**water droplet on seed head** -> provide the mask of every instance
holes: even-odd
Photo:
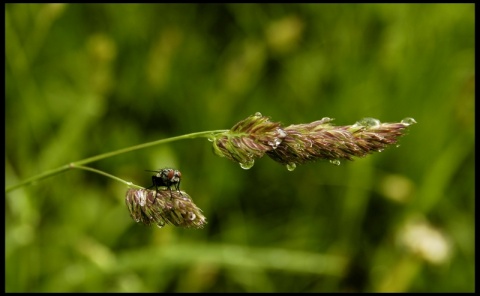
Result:
[[[401,123],[402,123],[408,126],[409,125],[414,124],[416,123],[415,119],[408,117],[403,119],[402,118]]]
[[[357,122],[356,125],[358,124],[358,125],[366,127],[376,127],[380,126],[381,123],[380,120],[374,118],[368,117],[366,118],[364,118]]]
[[[288,171],[292,171],[296,168],[296,164],[294,163],[290,163],[286,165],[286,167]]]
[[[336,159],[334,160],[330,160],[330,164],[331,163],[335,165],[340,165],[341,164],[340,160]]]
[[[254,159],[249,159],[251,160],[246,161],[248,162],[240,163],[241,168],[247,170],[251,168],[252,166],[253,168],[254,163]]]

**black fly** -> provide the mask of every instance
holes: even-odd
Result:
[[[147,170],[146,171],[152,172],[156,172],[157,174],[153,176],[152,177],[152,183],[154,184],[147,189],[154,187],[156,188],[155,198],[153,202],[155,202],[157,195],[159,186],[163,186],[167,187],[170,191],[171,196],[172,198],[171,186],[173,186],[176,190],[180,192],[179,188],[181,179],[181,172],[177,170],[169,168],[165,168],[157,171]]]

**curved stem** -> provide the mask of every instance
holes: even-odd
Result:
[[[71,168],[74,168],[81,169],[89,171],[100,174],[104,176],[108,177],[125,184],[126,185],[130,187],[134,187],[140,189],[144,189],[144,187],[136,185],[131,182],[126,181],[113,175],[107,173],[96,169],[84,166],[74,165],[71,164]]]
[[[216,130],[214,131],[208,131],[193,133],[164,139],[150,142],[130,147],[125,148],[91,157],[86,159],[75,162],[76,165],[81,165],[89,163],[110,157],[120,154],[157,145],[161,144],[180,140],[185,139],[203,137],[207,137],[214,134],[223,133],[229,130]]]
[[[67,164],[55,169],[49,170],[35,176],[29,178],[15,185],[10,186],[6,187],[5,193],[18,188],[35,182],[43,179],[60,173],[65,171],[69,169],[78,168],[96,172],[105,175],[109,177],[115,177],[106,173],[90,168],[81,166],[86,164],[103,159],[115,156],[120,154],[153,146],[166,143],[185,139],[189,139],[203,137],[208,137],[217,134],[226,132],[229,130],[215,130],[213,131],[207,131],[194,133],[163,139],[129,147],[106,153],[95,156]],[[116,180],[121,180],[122,183],[126,181],[119,179]],[[129,186],[131,183],[126,182]]]

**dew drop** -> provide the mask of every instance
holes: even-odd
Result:
[[[252,166],[253,168],[254,163],[254,159],[252,159],[244,163],[240,163],[241,168],[247,170],[251,168]]]
[[[274,149],[275,149],[281,144],[282,140],[278,138],[274,138],[276,139],[273,139],[273,141],[268,141],[268,145],[272,147]]]
[[[137,218],[134,220],[138,223],[141,221],[139,220],[141,219]]]
[[[209,135],[211,136],[208,136],[207,140],[210,142],[214,142],[216,139],[217,138],[213,135]]]
[[[333,119],[328,117],[324,117],[321,119],[321,123],[327,123],[331,121],[333,121]]]
[[[396,148],[399,148],[400,146],[400,144],[398,144],[397,143]]]
[[[162,224],[157,224],[157,227],[161,229],[162,228],[166,225]]]
[[[262,114],[260,112],[256,112],[255,115],[257,117],[262,117]]]
[[[188,212],[188,219],[192,221],[195,220],[196,216],[194,213],[190,212],[189,214]]]
[[[334,160],[330,160],[330,164],[331,163],[335,165],[340,165],[341,164],[340,160],[336,159]]]
[[[294,163],[290,163],[286,165],[286,167],[288,171],[292,171],[295,170],[296,166],[296,164]]]
[[[402,123],[408,126],[409,125],[414,124],[416,123],[415,119],[408,117],[403,119],[402,118],[401,123]]]
[[[355,124],[358,124],[362,126],[369,127],[376,127],[380,126],[381,122],[377,119],[369,117],[361,119],[361,120]]]

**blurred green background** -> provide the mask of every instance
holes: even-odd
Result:
[[[151,185],[151,174],[143,170],[171,166],[183,172],[181,189],[189,193],[207,217],[208,225],[200,230],[168,226],[162,229],[137,224],[131,219],[124,202],[126,185],[88,171],[72,170],[6,193],[5,274],[6,292],[134,291],[147,292],[361,292],[365,291],[474,292],[474,4],[386,4],[382,5],[328,4],[263,5],[251,4],[217,5],[175,4],[76,4],[7,4],[5,8],[6,146],[6,186],[76,160],[151,141],[196,132],[230,128],[237,122],[258,111],[285,125],[311,122],[326,117],[335,118],[335,125],[350,125],[366,116],[393,123],[412,116],[417,122],[401,140],[400,145],[352,162],[344,161],[338,166],[322,161],[299,166],[292,172],[267,157],[258,159],[250,170],[243,170],[238,164],[215,155],[207,139],[190,139],[130,152],[89,164],[93,167],[143,186]]]

